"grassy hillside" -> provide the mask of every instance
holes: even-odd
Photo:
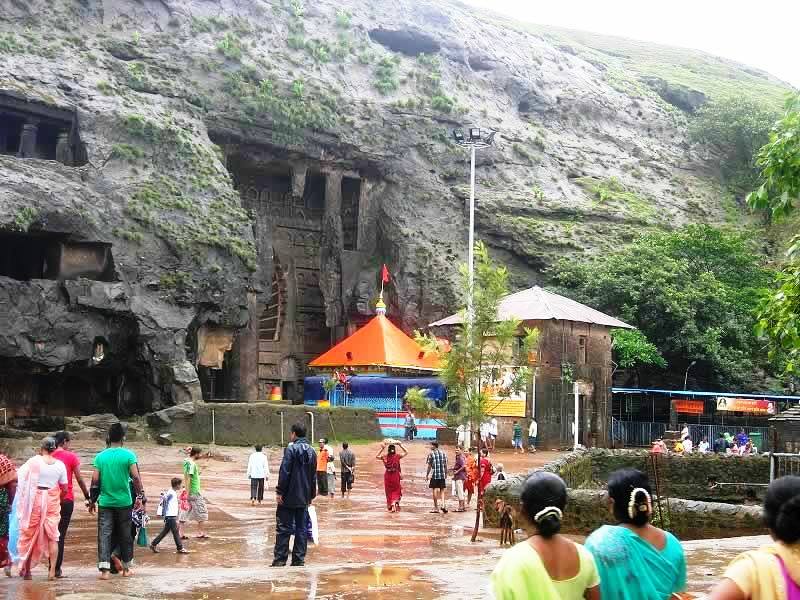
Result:
[[[706,94],[711,100],[734,95],[745,95],[780,109],[791,86],[766,72],[697,50],[662,45],[620,37],[534,24],[515,22],[515,26],[534,33],[558,45],[568,45],[579,55],[593,63],[601,63],[613,72],[615,76],[634,81],[643,76],[654,76],[676,85],[682,85]]]

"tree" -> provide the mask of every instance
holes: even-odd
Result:
[[[640,331],[636,329],[619,329],[611,329],[612,349],[617,359],[618,366],[622,368],[631,368],[639,364],[644,365],[653,365],[666,369],[667,363],[655,345],[647,340],[646,336]]]
[[[767,141],[759,151],[756,160],[757,166],[761,168],[760,177],[761,184],[758,189],[747,196],[747,200],[753,208],[768,210],[776,217],[788,216],[795,208],[795,204],[800,198],[800,93],[787,98],[785,115],[775,125]]]
[[[703,225],[692,225],[676,231],[651,233],[641,236],[629,246],[583,263],[562,261],[557,267],[556,279],[564,286],[565,293],[600,310],[613,314],[637,328],[652,342],[667,361],[681,370],[693,360],[698,360],[714,385],[727,388],[751,385],[757,368],[763,366],[759,343],[753,329],[755,322],[754,310],[772,278],[771,272],[762,266],[763,259],[755,250],[753,240],[748,236]]]
[[[791,96],[787,99],[785,115],[775,124],[768,143],[759,151],[757,163],[761,170],[761,185],[757,190],[748,195],[748,202],[755,208],[767,210],[776,218],[783,218],[796,211],[800,193],[800,93]],[[800,236],[795,236],[790,242],[786,264],[776,277],[774,288],[763,300],[759,307],[757,332],[768,340],[770,357],[775,361],[780,361],[786,374],[800,373]]]
[[[755,101],[742,97],[732,97],[708,103],[699,110],[690,124],[689,135],[692,141],[703,144],[713,149],[720,157],[719,165],[722,175],[732,187],[740,189],[751,189],[758,177],[758,170],[755,164],[756,153],[769,140],[769,131],[778,115],[774,111]]]
[[[509,292],[508,282],[509,274],[506,268],[497,266],[489,257],[487,248],[481,241],[475,245],[475,266],[472,290],[472,319],[468,318],[465,305],[461,311],[463,323],[459,328],[451,345],[450,351],[443,356],[443,369],[440,375],[448,389],[448,399],[445,407],[455,422],[469,424],[474,428],[485,422],[494,401],[490,398],[489,389],[499,389],[499,395],[506,396],[526,390],[530,377],[527,354],[537,346],[539,333],[537,329],[523,329],[518,319],[498,320],[498,305]],[[466,268],[462,267],[462,298],[467,299],[471,292]],[[500,367],[513,367],[511,380],[499,385]],[[472,540],[476,541],[481,511],[477,510]],[[432,335],[422,341],[427,345],[437,344]],[[482,502],[479,485],[478,506]],[[478,450],[478,464],[480,470],[480,454]]]

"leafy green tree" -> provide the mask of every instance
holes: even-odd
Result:
[[[564,287],[567,294],[594,307],[611,313],[639,329],[657,348],[668,362],[682,370],[691,360],[698,360],[710,383],[726,388],[751,386],[754,374],[762,361],[759,343],[754,332],[756,306],[772,278],[772,273],[762,266],[762,259],[748,236],[703,225],[691,225],[677,231],[651,233],[638,238],[629,246],[583,263],[561,261],[555,277]]]
[[[747,200],[754,208],[768,210],[776,217],[786,216],[792,212],[800,197],[800,93],[787,98],[785,115],[776,123],[768,141],[759,151],[756,160],[757,166],[761,168],[760,176],[761,186],[756,190],[748,195]]]
[[[732,97],[708,103],[699,110],[690,124],[689,135],[691,140],[711,148],[719,157],[720,170],[727,183],[737,189],[751,189],[758,178],[758,170],[755,164],[755,158],[758,151],[769,140],[769,132],[778,115],[772,110],[757,102],[744,97]]]
[[[494,401],[489,395],[489,386],[498,386],[501,367],[515,367],[512,380],[500,387],[500,395],[508,395],[526,390],[530,377],[527,354],[538,345],[538,329],[523,329],[520,321],[516,319],[498,320],[498,305],[509,292],[507,268],[494,265],[483,242],[475,245],[475,266],[474,273],[472,319],[467,318],[466,303],[470,290],[466,268],[462,268],[463,284],[461,297],[466,301],[461,313],[463,321],[452,342],[450,351],[443,356],[443,369],[440,375],[448,389],[448,400],[446,407],[455,422],[469,424],[475,429],[485,422]],[[481,510],[477,512],[472,541],[476,541]],[[436,344],[435,338],[429,337],[422,342],[428,345]],[[480,507],[481,498],[479,489],[478,503]]]
[[[618,366],[622,368],[631,368],[637,365],[653,365],[666,369],[667,363],[655,345],[647,340],[646,336],[640,331],[636,329],[620,329],[611,329],[612,349],[617,360]]]
[[[796,211],[800,193],[800,93],[787,98],[785,115],[776,123],[768,142],[758,153],[757,163],[761,168],[761,185],[757,190],[748,195],[748,201],[754,208],[769,210],[775,218],[785,217]],[[786,373],[793,374],[800,372],[800,236],[795,236],[787,253],[787,262],[776,278],[775,287],[763,300],[759,308],[758,333],[769,340],[770,358],[781,362]]]

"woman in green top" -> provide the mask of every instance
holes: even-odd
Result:
[[[504,554],[491,575],[490,596],[496,600],[600,600],[599,578],[592,556],[580,545],[559,534],[563,511],[566,505],[567,489],[562,479],[553,473],[536,472],[524,482],[520,499],[521,511],[533,527],[534,533],[529,539],[518,544]]]
[[[674,594],[684,590],[686,583],[686,564],[683,550],[679,542],[673,535],[650,524],[653,513],[650,485],[646,473],[633,469],[622,469],[610,474],[608,485],[609,502],[614,516],[620,524],[615,526],[603,526],[588,537],[586,547],[594,556],[601,579],[602,598],[609,600],[666,600]]]
[[[196,521],[198,528],[198,532],[197,539],[207,539],[208,537],[204,529],[204,525],[208,520],[208,512],[205,499],[202,495],[200,484],[200,468],[196,461],[200,456],[202,452],[200,448],[196,447],[191,447],[188,458],[184,460],[183,466],[184,482],[185,487],[188,492],[188,502],[189,506],[188,510],[182,511],[179,520],[182,524],[188,521]],[[181,538],[185,537],[182,531]]]

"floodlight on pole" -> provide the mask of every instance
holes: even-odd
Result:
[[[465,133],[464,129],[458,128],[453,131],[453,136],[456,144],[470,149],[471,164],[470,177],[470,195],[469,218],[468,247],[468,284],[467,315],[468,325],[472,325],[473,299],[474,262],[474,221],[475,199],[475,158],[476,150],[486,148],[492,145],[496,132],[478,127],[469,127]]]
[[[685,375],[684,386],[684,390],[687,390],[688,377],[688,373],[691,368],[697,364],[697,360],[693,360],[689,365],[686,370]]]

